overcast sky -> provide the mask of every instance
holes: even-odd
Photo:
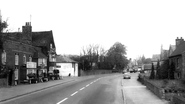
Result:
[[[75,54],[79,55],[81,50],[83,46],[87,46],[90,44],[98,44],[108,50],[115,42],[120,42],[127,47],[127,58],[137,58],[138,56],[145,55],[145,57],[152,57],[153,54],[159,54],[162,43],[165,49],[168,49],[170,44],[175,44],[175,39],[178,37],[184,37],[185,33],[185,0],[1,0],[0,7],[1,13],[4,20],[8,19],[9,31],[18,31],[18,28],[22,28],[25,23],[30,21],[30,14],[31,18],[32,27],[33,31],[47,31],[52,30],[53,32],[55,43],[57,50],[57,54]]]

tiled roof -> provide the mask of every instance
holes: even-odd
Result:
[[[57,55],[56,58],[56,62],[59,63],[77,63],[77,62],[67,57],[63,56],[61,56]]]
[[[47,58],[47,56],[45,56],[42,52],[40,48],[36,47],[35,46],[35,51],[33,57],[36,58]]]
[[[171,45],[172,50],[175,50],[176,48],[176,46],[175,45]]]
[[[33,46],[45,46],[49,47],[49,44],[52,43],[53,43],[53,47],[55,48],[55,45],[52,31],[42,31],[40,32],[32,32],[32,42]],[[8,33],[3,33],[3,38],[6,39],[17,41],[22,41],[21,38],[22,40],[23,33],[21,32],[12,32]]]
[[[176,48],[173,53],[172,53],[170,57],[174,57],[175,56],[183,54],[181,53],[185,51],[185,41],[184,41],[177,47]]]
[[[16,41],[20,41],[22,37],[22,32],[9,32],[7,33],[3,33],[2,35],[3,39],[7,39]]]
[[[32,44],[35,46],[49,46],[49,43],[53,43],[54,46],[53,46],[55,49],[54,38],[53,40],[53,35],[52,31],[44,31],[40,32],[32,32]]]

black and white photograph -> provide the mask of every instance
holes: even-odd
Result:
[[[185,104],[185,39],[185,0],[0,0],[0,104]]]

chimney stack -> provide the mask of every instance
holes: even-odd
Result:
[[[25,38],[30,41],[32,41],[32,29],[31,22],[27,22],[26,21],[25,26],[22,26],[22,30],[23,38]]]
[[[178,38],[177,36],[176,43],[176,47],[178,47],[183,41],[184,43],[184,39],[182,37]]]

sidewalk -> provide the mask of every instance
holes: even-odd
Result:
[[[33,84],[26,84],[14,86],[4,88],[0,88],[0,102],[1,102],[12,99],[13,98],[19,97],[25,95],[29,94],[45,89],[55,86],[65,83],[72,81],[75,81],[76,77],[64,77],[63,79],[59,80],[55,80],[41,83]]]

